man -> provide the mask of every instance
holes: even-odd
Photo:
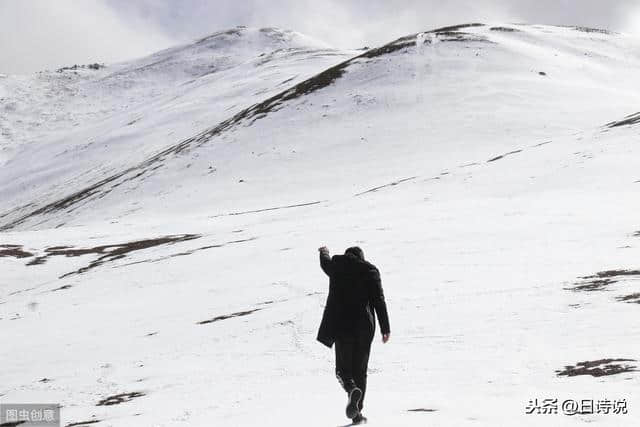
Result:
[[[390,332],[388,316],[379,271],[374,265],[366,261],[362,249],[358,247],[349,247],[343,255],[330,256],[329,251],[326,247],[319,248],[321,269],[330,277],[329,291],[317,339],[330,348],[335,342],[336,368],[336,375],[340,383],[348,395],[346,414],[356,425],[367,421],[361,413],[366,389],[367,368],[371,344],[375,331],[375,315],[377,315],[381,330],[383,344],[389,340]]]

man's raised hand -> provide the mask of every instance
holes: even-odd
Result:
[[[383,334],[382,337],[382,341],[383,343],[387,343],[390,337],[390,333],[386,333],[388,334]]]

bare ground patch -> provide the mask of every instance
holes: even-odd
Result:
[[[115,395],[113,395],[99,401],[95,406],[108,406],[115,405],[130,401],[135,398],[145,396],[145,393],[136,391],[136,392],[123,393]]]
[[[245,316],[255,312],[261,310],[261,308],[257,308],[257,309],[248,310],[246,311],[242,311],[224,315],[217,316],[211,319],[206,320],[198,322],[197,323],[197,324],[202,325],[211,323],[216,322],[221,320],[225,320],[230,318],[237,317]]]
[[[97,419],[93,420],[83,421],[76,422],[73,422],[65,425],[65,427],[77,427],[90,425],[95,424],[101,422],[101,420]]]
[[[572,26],[574,27],[569,27],[577,31],[588,33],[596,33],[605,34],[609,35],[614,34],[612,31],[605,29],[596,28],[580,26]]]
[[[521,32],[521,30],[515,28],[509,27],[500,26],[490,27],[490,31],[503,32]]]
[[[0,258],[5,257],[13,257],[18,259],[22,258],[26,258],[34,256],[34,254],[30,252],[24,250],[22,245],[2,244],[0,247]]]
[[[212,216],[211,218],[219,217],[224,216],[234,216],[272,211],[277,210],[288,209],[316,205],[324,202],[322,201],[313,201],[315,202],[310,202],[281,206],[271,207],[252,210],[232,212],[225,214],[221,214]]]
[[[628,125],[632,125],[640,123],[640,112],[634,114],[632,114],[618,121],[614,121],[610,122],[605,125],[606,127],[611,128]]]
[[[487,159],[487,163],[494,162],[501,159],[505,158],[505,157],[519,153],[520,153],[524,150],[520,149],[519,150],[515,150],[498,156],[492,158],[488,160]]]
[[[610,270],[599,272],[593,275],[580,277],[582,281],[575,284],[575,286],[571,288],[566,288],[567,290],[578,291],[600,291],[607,290],[608,286],[621,280],[627,277],[640,277],[640,270],[632,270],[619,269],[615,270]]]
[[[623,362],[634,362],[637,360],[631,359],[617,358],[619,359],[603,359],[592,361],[579,362],[574,365],[565,366],[564,370],[557,370],[556,372],[557,376],[566,376],[570,377],[582,375],[589,375],[595,377],[599,377],[613,375],[626,372],[632,372],[636,371],[636,366]]]
[[[365,194],[378,191],[378,190],[389,187],[396,186],[399,184],[416,179],[419,176],[414,176],[406,178],[405,178],[394,181],[393,182],[378,186],[364,191],[359,193],[355,194],[355,196],[359,196]]]
[[[632,293],[632,294],[621,296],[616,297],[617,300],[623,302],[631,303],[640,304],[640,293]]]
[[[608,270],[599,272],[592,275],[580,277],[580,281],[573,284],[574,285],[563,289],[568,290],[575,292],[605,292],[612,291],[611,286],[619,282],[626,282],[625,285],[630,284],[640,278],[640,270],[615,269],[617,270]],[[617,295],[615,298],[616,301],[636,304],[640,304],[640,292],[630,292],[628,289],[624,295]]]
[[[120,265],[119,267],[123,267],[133,265],[145,263],[152,263],[161,261],[175,257],[183,256],[187,256],[200,251],[215,248],[221,248],[229,245],[252,241],[257,239],[257,237],[250,237],[250,238],[234,240],[223,243],[216,244],[204,246],[193,249],[187,251],[176,253],[161,257],[152,259],[148,259],[129,263]]]
[[[185,241],[196,239],[201,237],[201,235],[193,234],[184,234],[182,235],[172,235],[149,239],[145,239],[116,244],[95,246],[96,247],[79,248],[64,246],[55,246],[45,249],[45,254],[37,257],[25,265],[30,266],[43,264],[51,257],[55,256],[76,257],[87,255],[98,255],[98,258],[92,261],[86,266],[72,272],[66,273],[59,278],[63,278],[75,274],[80,274],[109,262],[125,258],[132,252],[138,251],[162,245],[169,245]]]

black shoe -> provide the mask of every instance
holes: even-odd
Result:
[[[357,414],[352,420],[353,425],[362,424],[366,423],[368,419],[360,414]]]
[[[349,400],[348,404],[346,408],[346,416],[351,419],[352,419],[359,415],[359,411],[358,407],[362,396],[362,391],[359,387],[354,387],[349,393]]]

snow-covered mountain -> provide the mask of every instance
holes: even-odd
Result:
[[[378,48],[358,51],[337,50],[292,31],[238,27],[128,63],[0,77],[0,320],[10,351],[4,355],[1,400],[60,402],[66,423],[100,420],[95,426],[336,425],[343,422],[343,398],[333,374],[333,354],[314,340],[328,285],[317,264],[316,248],[325,244],[336,252],[357,243],[381,270],[390,311],[392,338],[388,345],[374,343],[365,411],[374,425],[573,425],[584,422],[616,426],[636,420],[637,313],[639,300],[638,219],[640,108],[640,40],[631,36],[578,27],[466,24],[408,35]],[[627,399],[630,414],[527,415],[526,407],[532,399]]]

